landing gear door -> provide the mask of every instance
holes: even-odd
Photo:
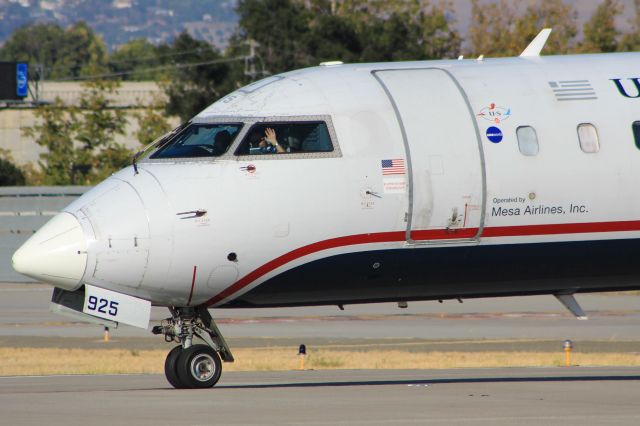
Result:
[[[409,198],[407,232],[407,243],[424,243],[450,241],[474,241],[480,238],[483,224],[485,175],[478,130],[463,90],[448,72],[438,69],[377,70],[374,75],[383,86],[394,108],[403,136],[407,157],[409,180]]]

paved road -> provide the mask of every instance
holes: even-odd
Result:
[[[127,424],[160,426],[167,425],[406,425],[429,424],[517,425],[635,425],[640,424],[640,370],[625,368],[573,368],[569,369],[505,369],[417,371],[301,371],[258,373],[225,373],[217,388],[206,390],[171,390],[161,375],[122,376],[73,376],[0,378],[0,411],[3,425],[122,425]]]
[[[334,307],[318,307],[275,309],[217,310],[211,311],[224,335],[236,338],[268,337],[305,339],[309,338],[334,339],[365,338],[374,339],[391,338],[448,339],[540,339],[563,340],[567,338],[587,340],[640,341],[640,296],[578,295],[577,299],[590,316],[589,321],[577,321],[551,296],[538,296],[467,300],[462,304],[450,301],[440,304],[436,302],[410,302],[408,309],[400,309],[392,303],[347,306],[343,312]],[[51,287],[43,285],[0,284],[0,337],[22,336],[27,337],[49,336],[99,338],[103,332],[100,327],[76,322],[48,311]],[[112,330],[112,337],[149,337],[148,331],[124,326],[117,330]],[[167,316],[168,312],[163,308],[153,308],[152,319],[158,320]]]

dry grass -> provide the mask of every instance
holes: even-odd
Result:
[[[349,350],[317,349],[306,356],[305,367],[309,369],[441,369],[449,368],[562,366],[565,362],[564,353],[532,352],[412,352],[397,350],[358,351]],[[0,348],[0,375],[97,374],[152,373],[162,373],[167,350],[142,350],[138,351],[114,349],[93,350],[87,349],[19,348]],[[235,364],[224,364],[225,371],[258,371],[291,370],[299,367],[299,359],[290,348],[252,348],[234,350]],[[573,353],[572,364],[586,366],[640,366],[640,354],[632,353]]]

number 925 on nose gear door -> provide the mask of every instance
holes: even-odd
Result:
[[[85,297],[83,309],[84,313],[109,320],[142,328],[147,328],[149,323],[151,306],[150,302],[145,300],[89,285],[85,285]]]

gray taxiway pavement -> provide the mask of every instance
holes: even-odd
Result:
[[[461,304],[455,301],[446,301],[440,305],[437,301],[409,303],[408,309],[399,309],[396,304],[348,305],[343,312],[334,306],[270,309],[211,310],[224,336],[235,338],[304,338],[343,339],[355,338],[372,339],[396,338],[413,339],[566,339],[625,341],[640,341],[640,296],[584,294],[575,296],[591,318],[587,321],[577,321],[553,296],[537,296],[466,300]],[[48,308],[52,290],[49,286],[37,284],[0,284],[0,338],[48,336],[98,338],[103,334],[101,327],[81,323],[49,312]],[[125,326],[111,331],[112,337],[148,338],[151,334],[146,330]],[[157,321],[169,315],[165,308],[152,308],[152,320]]]
[[[524,425],[553,424],[563,425],[640,424],[640,368],[568,368],[423,370],[297,371],[248,373],[224,372],[217,388],[206,390],[172,390],[161,375],[0,377],[0,424],[15,425],[205,425],[214,424],[237,425],[402,425],[425,424]],[[591,344],[594,351],[640,351],[640,295],[580,295],[576,296],[591,319],[576,321],[552,296],[467,300],[463,303],[412,302],[407,309],[400,309],[393,303],[345,307],[345,312],[333,307],[233,310],[212,310],[212,314],[232,346],[259,346],[268,342],[308,343],[310,338],[325,343],[371,342],[374,347],[398,339],[419,339],[424,350],[443,350],[436,345],[464,344],[464,339],[474,340],[478,350],[491,339],[519,340],[545,339],[551,351],[566,338]],[[35,346],[100,345],[102,329],[49,313],[50,287],[37,284],[0,284],[0,346]],[[149,331],[128,327],[112,330],[110,346],[165,345],[160,337],[151,337]],[[167,315],[166,309],[153,308],[151,320],[158,321]]]
[[[204,390],[171,390],[164,378],[158,375],[98,376],[0,377],[0,423],[10,425],[166,425],[403,425],[434,424],[517,425],[635,425],[640,424],[640,369],[619,368],[517,369],[405,370],[303,371],[251,373],[227,372],[216,388]]]

